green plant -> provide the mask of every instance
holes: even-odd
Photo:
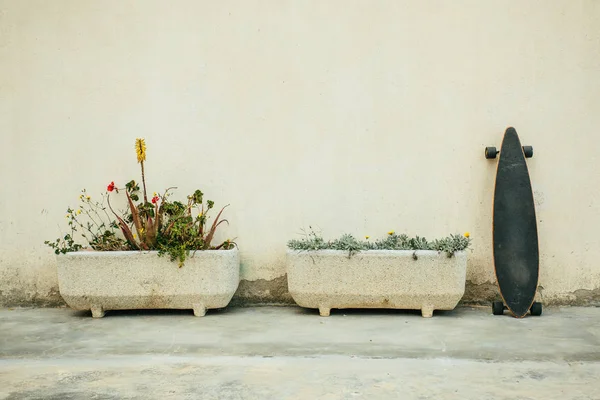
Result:
[[[79,203],[76,209],[68,207],[65,217],[67,219],[70,232],[59,238],[53,241],[45,241],[44,243],[54,249],[55,254],[63,254],[81,250],[83,245],[76,243],[76,236],[80,236],[87,241],[91,249],[99,251],[105,251],[128,250],[128,243],[119,236],[119,228],[115,221],[109,217],[107,203],[108,199],[107,195],[103,194],[100,201],[93,200],[84,188],[79,196]]]
[[[69,208],[66,213],[71,233],[52,241],[45,241],[58,254],[81,250],[83,246],[75,242],[75,236],[78,232],[88,243],[92,249],[104,251],[117,250],[158,250],[159,257],[168,254],[172,261],[178,261],[179,267],[183,266],[185,259],[192,251],[230,249],[237,245],[230,238],[218,244],[212,244],[217,228],[223,223],[229,223],[220,217],[227,206],[222,207],[212,224],[208,224],[208,213],[214,206],[214,201],[208,200],[204,201],[204,194],[198,189],[187,197],[187,204],[170,200],[171,190],[176,188],[169,188],[161,195],[154,192],[149,202],[145,176],[146,147],[144,139],[136,139],[135,147],[138,162],[141,168],[142,189],[135,180],[128,181],[123,188],[118,188],[113,181],[107,186],[106,193],[102,195],[102,202],[93,202],[84,189],[80,197],[80,207],[76,210]],[[110,197],[112,192],[126,194],[127,210],[119,214],[112,207]],[[86,221],[82,222],[82,217],[86,217]],[[114,217],[110,218],[109,211]]]
[[[450,255],[454,254],[454,252],[463,250],[469,247],[470,243],[470,236],[467,232],[465,235],[451,235],[445,238],[440,239],[436,240],[430,244],[430,248],[441,252],[445,252]]]
[[[318,250],[329,249],[330,244],[329,242],[325,242],[323,238],[313,230],[312,231],[312,226],[310,232],[304,234],[306,238],[300,239],[293,239],[288,242],[288,247],[294,250]]]
[[[369,241],[369,236],[364,237],[367,240],[359,240],[349,234],[344,234],[340,238],[328,241],[325,241],[321,235],[316,233],[312,230],[301,239],[293,239],[287,242],[288,248],[300,251],[323,250],[339,250],[348,251],[350,257],[359,251],[378,250],[434,250],[447,253],[449,257],[453,256],[455,252],[464,250],[469,247],[471,242],[469,232],[462,235],[453,235],[430,242],[426,239],[418,236],[411,238],[404,234],[399,235],[392,231],[388,232],[387,236],[374,242]]]
[[[360,251],[369,249],[369,243],[358,240],[349,234],[344,234],[338,239],[333,240],[331,243],[330,248],[335,250],[339,250],[348,251],[350,257],[355,253]]]
[[[411,249],[410,242],[410,238],[405,234],[398,235],[394,231],[390,231],[383,239],[380,239],[375,242],[375,249],[382,250],[407,250]]]
[[[222,223],[229,223],[224,219],[220,219],[222,213],[226,206],[221,209],[211,226],[207,228],[207,212],[214,207],[214,202],[207,200],[206,209],[203,200],[203,193],[197,189],[192,195],[188,196],[188,204],[164,201],[158,211],[158,215],[162,217],[162,225],[157,240],[158,255],[169,254],[171,261],[178,260],[181,267],[189,251],[229,249],[234,247],[235,243],[228,239],[216,245],[212,246],[212,241],[217,228]],[[194,208],[197,212],[197,217],[192,216]]]

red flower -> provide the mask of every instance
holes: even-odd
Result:
[[[151,201],[152,201],[153,204],[155,204],[159,201],[159,197],[158,196],[154,196]]]
[[[115,188],[115,186],[114,181],[110,183],[107,187],[107,191],[112,192]]]

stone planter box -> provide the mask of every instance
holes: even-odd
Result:
[[[431,317],[434,310],[450,310],[456,307],[464,293],[465,289],[467,256],[465,251],[456,252],[450,259],[447,254],[428,250],[408,251],[375,250],[358,252],[349,257],[347,251],[328,250],[312,251],[299,251],[287,250],[287,275],[289,292],[298,305],[308,308],[318,308],[321,316],[329,316],[331,308],[385,308],[421,310],[423,317]]]
[[[91,310],[93,318],[103,317],[105,310],[147,309],[193,309],[195,316],[204,316],[207,309],[221,308],[227,306],[237,289],[239,282],[239,254],[237,249],[230,250],[197,251],[193,257],[188,257],[181,268],[167,256],[159,257],[156,251],[145,252],[135,251],[111,252],[75,252],[57,256],[59,290],[66,303],[72,308],[78,310]]]

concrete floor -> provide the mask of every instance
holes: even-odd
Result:
[[[424,319],[416,312],[386,311],[333,311],[330,318],[319,317],[316,311],[290,307],[264,307],[260,308],[233,308],[209,312],[206,317],[197,318],[189,311],[108,312],[104,319],[92,319],[88,313],[62,309],[0,309],[0,399],[281,399],[573,399],[600,399],[600,308],[578,308],[546,309],[542,317],[519,319],[492,316],[489,308],[460,308],[450,312],[437,312],[432,319]]]

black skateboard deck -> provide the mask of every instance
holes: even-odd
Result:
[[[534,302],[538,284],[539,272],[539,252],[536,214],[533,193],[526,158],[533,156],[533,149],[529,146],[522,146],[515,128],[509,127],[505,132],[500,151],[495,184],[493,206],[493,253],[496,277],[503,303],[494,303],[493,308],[494,314],[502,314],[505,306],[515,317],[522,318],[530,310],[533,315],[541,315],[541,304]],[[486,148],[486,158],[495,158],[498,152],[493,148]]]

